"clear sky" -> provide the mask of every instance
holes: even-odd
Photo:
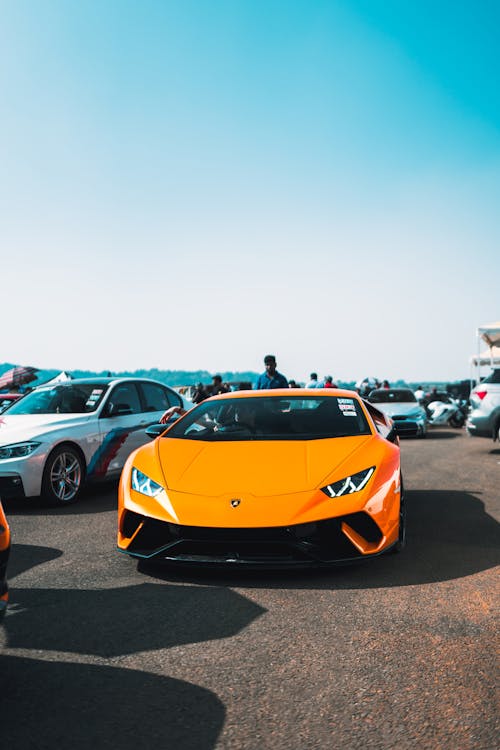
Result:
[[[161,369],[263,370],[262,356],[275,352],[281,372],[303,381],[312,370],[346,380],[364,377],[453,380],[468,376],[476,326],[500,319],[500,46],[498,42],[500,3],[493,0],[147,0],[0,0],[0,228],[3,318],[0,361],[66,369]]]

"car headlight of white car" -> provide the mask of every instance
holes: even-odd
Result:
[[[150,497],[155,497],[163,491],[163,487],[146,475],[138,470],[137,468],[133,467],[131,477],[131,486],[133,490]]]
[[[33,441],[31,442],[16,443],[0,447],[0,460],[25,457],[30,455],[41,443]]]

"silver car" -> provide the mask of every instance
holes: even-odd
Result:
[[[52,503],[69,504],[76,501],[84,484],[89,481],[118,477],[127,458],[132,451],[150,440],[145,429],[158,422],[161,416],[170,406],[178,405],[188,410],[193,405],[171,388],[153,380],[137,378],[89,378],[38,387],[7,408],[0,416],[0,497],[28,497],[40,495]]]
[[[470,410],[466,425],[467,430],[470,435],[476,436],[493,438],[495,440],[500,440],[500,369],[494,369],[491,374],[474,387],[470,395]]]
[[[408,388],[373,389],[368,396],[368,402],[375,404],[377,409],[393,420],[396,433],[401,436],[416,436],[424,438],[427,432],[427,416],[425,410],[418,402],[412,390]]]

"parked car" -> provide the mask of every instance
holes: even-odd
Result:
[[[154,380],[135,378],[88,378],[38,387],[8,407],[0,416],[0,496],[32,497],[42,495],[45,499],[58,504],[75,503],[85,482],[118,476],[129,454],[150,439],[145,432],[150,425],[156,423],[167,408],[176,405],[188,409],[193,405],[172,389]]]
[[[401,551],[405,540],[405,509],[400,466],[400,448],[390,420],[352,391],[319,389],[313,393],[280,389],[228,393],[202,401],[149,444],[132,453],[123,470],[119,486],[118,549],[136,558],[168,563],[271,567],[318,566],[374,557],[391,549]]]
[[[493,440],[500,440],[500,369],[494,369],[491,374],[472,389],[470,397],[470,409],[466,425],[467,430],[470,435],[476,436],[493,438]]]
[[[15,401],[17,401],[23,395],[20,393],[0,393],[0,413],[2,412]]]
[[[2,503],[0,501],[0,621],[3,619],[8,605],[8,588],[6,574],[7,566],[10,550],[10,533],[9,526],[2,507]]]
[[[368,401],[373,404],[381,411],[392,419],[394,423],[394,427],[398,435],[403,436],[417,436],[423,438],[426,436],[427,428],[427,417],[425,409],[421,406],[412,390],[408,388],[397,388],[385,389],[378,389],[372,390],[368,396]]]

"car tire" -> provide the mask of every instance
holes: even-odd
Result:
[[[498,441],[500,444],[500,421],[499,421],[493,431],[493,439],[494,441]]]
[[[53,450],[46,461],[43,474],[41,496],[47,502],[53,505],[69,505],[75,503],[79,498],[84,481],[85,469],[83,459],[77,448],[70,445],[62,445]]]
[[[399,526],[398,539],[391,549],[393,553],[399,554],[404,549],[406,542],[406,506],[404,489],[402,476],[401,479],[400,501],[399,520]]]

